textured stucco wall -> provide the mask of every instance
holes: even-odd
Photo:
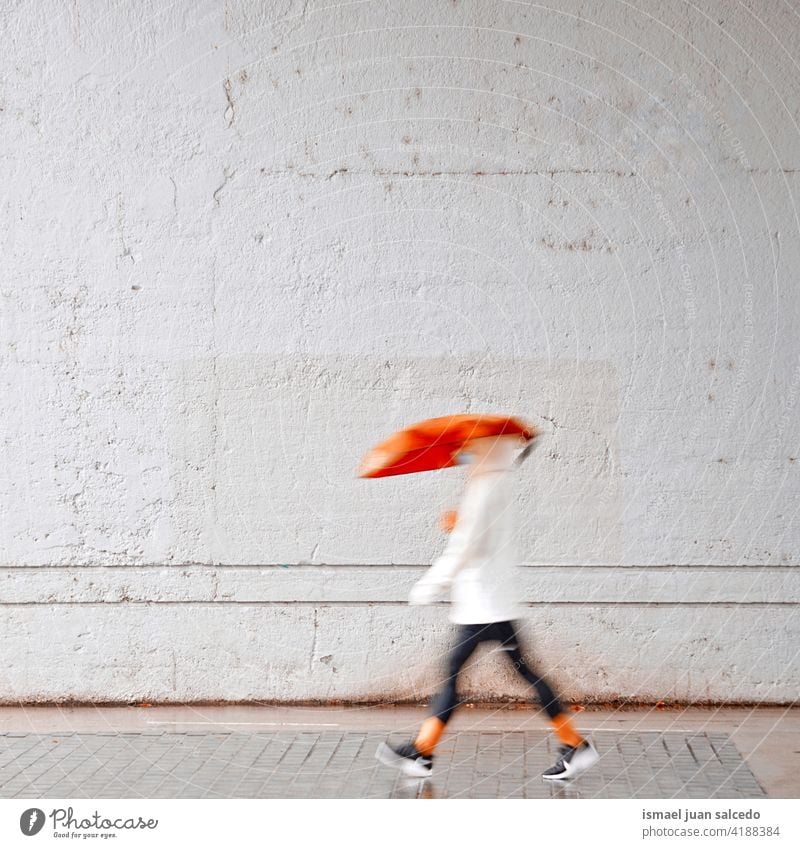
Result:
[[[0,429],[0,700],[424,699],[436,685],[450,635],[445,608],[407,608],[407,589],[443,544],[435,517],[458,500],[458,471],[381,481],[359,481],[353,474],[364,449],[403,423],[453,411],[510,411],[538,423],[548,435],[519,477],[519,544],[529,609],[525,627],[542,665],[570,698],[789,701],[800,685],[799,356],[800,16],[792,4],[776,2],[554,2],[378,0],[328,6],[314,2],[61,2],[36,0],[0,12],[0,386],[5,403]],[[525,693],[484,651],[464,679],[464,691],[493,697]]]

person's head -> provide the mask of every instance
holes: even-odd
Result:
[[[517,451],[524,446],[525,440],[517,435],[503,435],[473,439],[465,443],[459,454],[459,463],[471,465],[470,473],[487,470],[507,470],[511,468]]]
[[[491,436],[481,439],[472,439],[464,444],[458,455],[459,465],[470,465],[470,475],[480,471],[506,471],[513,466],[518,450],[525,446],[525,440],[520,436]],[[450,533],[455,527],[458,520],[458,513],[454,510],[448,510],[440,515],[438,527],[446,533]]]
[[[470,465],[470,475],[488,470],[509,470],[513,465],[516,454],[526,443],[524,439],[516,435],[506,435],[508,436],[489,437],[474,439],[465,443],[458,455],[459,464]],[[447,511],[441,514],[439,523],[440,529],[447,533],[451,532],[456,524],[458,516],[457,511]]]

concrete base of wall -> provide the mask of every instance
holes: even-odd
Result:
[[[150,568],[4,569],[1,624],[0,703],[221,703],[424,703],[442,685],[444,659],[455,633],[446,605],[421,608],[406,605],[407,592],[422,566],[305,566],[155,567]],[[795,645],[800,644],[800,571],[778,567],[559,567],[521,568],[525,604],[520,621],[527,656],[569,702],[786,703],[794,700],[800,684]],[[459,680],[462,697],[483,702],[526,700],[531,694],[502,651],[485,644],[475,654]]]

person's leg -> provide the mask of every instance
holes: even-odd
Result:
[[[513,622],[502,622],[497,625],[498,639],[517,670],[525,680],[533,686],[542,705],[550,718],[551,723],[561,743],[560,756],[556,764],[543,772],[542,777],[548,780],[560,780],[572,778],[594,765],[598,760],[598,753],[590,741],[583,738],[574,727],[570,717],[565,711],[547,682],[523,657],[520,649],[515,627]]]
[[[518,673],[535,689],[538,699],[549,718],[555,732],[561,742],[570,747],[576,747],[582,743],[583,737],[578,733],[549,684],[522,655],[514,622],[497,623],[498,639]]]
[[[450,651],[446,665],[446,677],[444,686],[431,702],[430,715],[421,726],[414,743],[417,749],[425,756],[431,756],[443,733],[446,725],[458,705],[457,678],[460,671],[481,641],[485,640],[490,625],[461,625],[458,629],[453,646]]]
[[[431,702],[430,715],[422,724],[414,741],[395,746],[382,742],[376,752],[376,758],[386,765],[396,768],[413,777],[428,777],[432,772],[434,751],[444,731],[447,722],[458,705],[456,686],[458,673],[480,642],[487,639],[493,625],[461,625],[457,631],[454,643],[446,663],[446,678],[444,687]]]

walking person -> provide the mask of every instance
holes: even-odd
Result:
[[[426,777],[432,774],[435,750],[458,703],[457,680],[460,670],[481,642],[497,642],[518,672],[533,688],[561,744],[559,760],[541,776],[549,780],[570,779],[593,765],[599,758],[594,746],[577,731],[549,684],[522,654],[515,621],[519,614],[513,535],[512,476],[515,454],[521,443],[518,436],[502,435],[473,439],[465,443],[457,461],[470,465],[468,482],[446,549],[411,590],[409,604],[431,604],[449,592],[451,601],[450,620],[458,626],[446,664],[444,686],[431,702],[429,713],[413,740],[395,747],[383,741],[375,754],[378,759],[410,776]]]

